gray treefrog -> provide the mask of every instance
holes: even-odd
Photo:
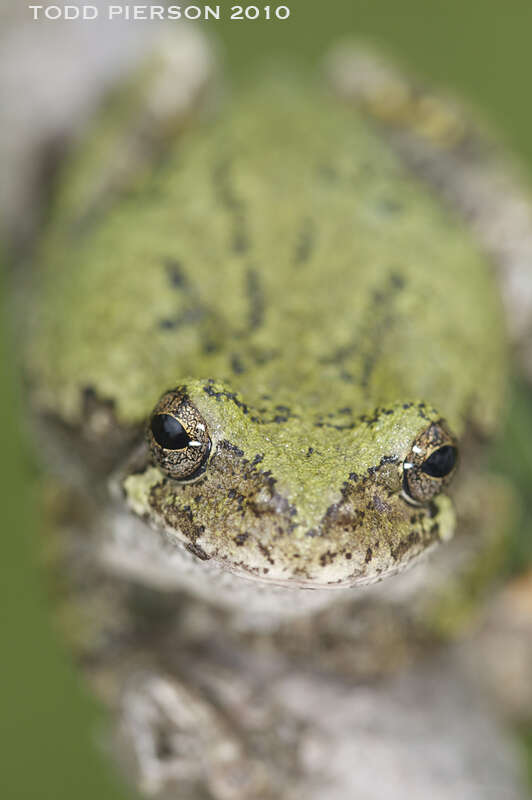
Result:
[[[118,749],[134,762],[139,787],[161,798],[385,798],[398,736],[370,776],[347,767],[368,744],[357,721],[363,718],[356,686],[397,671],[440,632],[445,582],[462,598],[464,581],[485,583],[499,547],[505,496],[498,483],[480,480],[479,444],[497,427],[504,401],[509,346],[493,266],[462,215],[427,186],[430,170],[413,166],[403,152],[428,153],[430,164],[465,160],[478,141],[446,105],[397,76],[392,93],[374,91],[380,72],[343,65],[343,101],[322,85],[279,68],[255,79],[215,112],[156,129],[151,116],[135,129],[132,123],[153,93],[153,70],[147,69],[100,117],[82,149],[69,160],[38,255],[39,268],[25,357],[30,396],[50,450],[61,453],[63,481],[61,560],[69,573],[63,614],[96,686],[118,716]],[[442,773],[434,715],[427,714],[415,732],[404,726],[411,752],[436,737],[436,747],[393,797],[407,797],[417,785],[438,796],[437,775],[444,773],[447,796],[486,798],[491,770],[509,797],[520,796],[509,770],[498,766],[496,734],[484,719],[485,739],[461,731],[455,765]],[[396,718],[408,718],[411,699],[374,699],[381,723],[395,702]],[[442,703],[458,712],[467,706],[442,679]],[[443,542],[432,558],[395,577]],[[461,170],[453,169],[443,186],[456,186]]]

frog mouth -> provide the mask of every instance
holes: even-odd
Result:
[[[260,583],[317,589],[337,589],[372,583],[401,571],[411,565],[440,542],[451,538],[454,528],[454,515],[450,499],[442,493],[423,506],[410,506],[398,490],[390,491],[386,486],[386,470],[398,470],[398,465],[389,461],[366,476],[353,476],[345,482],[338,499],[327,507],[316,525],[310,527],[301,520],[297,509],[279,489],[273,476],[243,458],[227,440],[217,444],[206,474],[194,484],[181,484],[171,479],[150,462],[146,445],[141,446],[114,481],[114,491],[120,493],[131,511],[146,522],[167,554],[173,549],[187,552],[200,562]],[[216,503],[209,504],[209,496],[216,497]],[[233,487],[235,480],[239,487],[238,493]]]

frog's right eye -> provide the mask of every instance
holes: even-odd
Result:
[[[211,442],[205,421],[199,412],[190,401],[184,390],[178,389],[165,393],[151,414],[147,432],[147,437],[153,461],[169,476],[177,480],[187,482],[194,480],[204,472],[211,448]]]
[[[449,483],[454,473],[458,460],[458,451],[454,437],[450,434],[442,420],[432,424],[416,439],[407,458],[403,463],[403,496],[408,502],[418,505],[426,504]]]

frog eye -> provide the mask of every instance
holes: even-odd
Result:
[[[205,421],[199,412],[182,389],[175,389],[163,395],[151,415],[147,429],[147,436],[152,460],[169,476],[180,481],[191,481],[203,474],[211,449],[211,442]]]
[[[407,501],[417,505],[425,504],[441,491],[444,487],[448,485],[454,473],[458,460],[458,451],[455,440],[446,428],[442,420],[436,423],[432,423],[416,440],[402,466],[403,470],[403,495]]]

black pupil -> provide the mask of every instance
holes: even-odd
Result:
[[[422,464],[422,471],[432,477],[442,478],[450,473],[456,464],[457,452],[456,448],[450,445],[446,445],[434,451],[426,461]]]
[[[183,427],[175,417],[167,414],[158,414],[151,419],[151,429],[156,442],[162,447],[166,449],[173,450],[183,449],[187,447],[190,439]]]

